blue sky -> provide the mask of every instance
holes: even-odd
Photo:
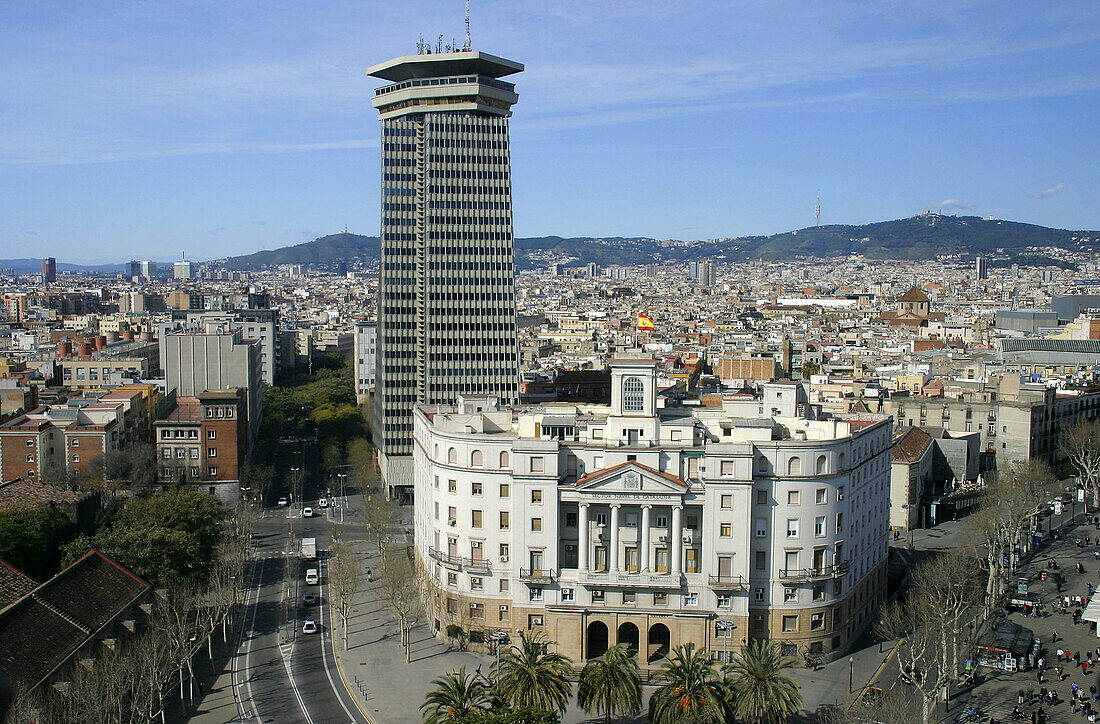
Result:
[[[878,0],[873,2],[715,1],[473,0],[473,47],[523,62],[528,70],[512,77],[521,96],[512,120],[515,231],[517,235],[643,235],[661,238],[702,238],[779,232],[812,224],[815,195],[822,193],[822,223],[860,223],[912,215],[927,207],[1077,229],[1100,229],[1097,116],[1100,109],[1100,2],[1087,1],[997,2]],[[373,235],[378,229],[378,122],[369,102],[376,84],[363,70],[376,62],[414,52],[417,36],[462,40],[462,0],[82,2],[12,1],[0,7],[0,257],[53,255],[65,261],[113,261],[129,257],[209,258],[289,245],[343,229]]]

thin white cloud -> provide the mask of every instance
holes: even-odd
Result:
[[[1066,183],[1062,182],[1052,187],[1038,191],[1029,195],[1032,199],[1040,199],[1049,197],[1063,192],[1066,188]]]
[[[938,209],[959,210],[967,210],[972,208],[972,206],[958,199],[952,198],[941,201],[937,206]]]
[[[969,3],[928,1],[917,12],[908,0],[883,0],[890,12],[826,0],[791,8],[723,0],[697,0],[690,14],[672,0],[602,4],[562,0],[547,4],[490,2],[474,11],[474,47],[525,61],[528,70],[515,78],[521,95],[517,125],[541,128],[617,123],[726,110],[849,102],[854,108],[1009,100],[1028,97],[1080,95],[1100,89],[1094,74],[1073,75],[1064,67],[1036,67],[1034,77],[1007,79],[994,60],[1100,41],[1100,10],[1073,4],[1073,24],[1064,21],[1068,10],[1053,2],[998,16]],[[24,21],[0,29],[0,108],[0,164],[90,163],[194,154],[346,148],[339,139],[377,133],[370,100],[375,82],[362,72],[371,62],[410,50],[419,31],[432,41],[435,31],[461,28],[461,5],[427,0],[369,4],[324,0],[319,7],[271,4],[245,5],[191,0],[174,4],[54,12],[26,5]],[[913,74],[943,73],[943,83],[912,82]]]

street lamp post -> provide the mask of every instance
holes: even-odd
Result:
[[[849,660],[849,693],[853,693],[854,681],[854,657],[850,655]]]
[[[723,649],[724,648],[725,659],[726,663],[730,663],[730,639],[731,633],[735,626],[734,622],[727,620],[720,620],[716,622],[716,626],[722,633],[725,641]]]
[[[340,482],[340,488],[341,492],[340,501],[340,522],[343,523],[344,513],[344,509],[346,506],[346,493],[345,482],[347,477],[347,473],[338,473],[337,476]]]
[[[494,631],[489,635],[489,639],[495,646],[495,650],[496,660],[494,678],[494,687],[497,698],[500,699],[499,684],[500,649],[503,644],[507,642],[508,638],[508,634],[503,631]]]
[[[296,495],[299,491],[299,477],[300,467],[293,467],[289,469],[292,474],[291,479],[291,486],[289,511],[292,512]]]

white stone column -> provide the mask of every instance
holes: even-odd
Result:
[[[615,504],[611,506],[610,529],[610,538],[608,556],[608,568],[609,572],[618,572],[619,568],[619,515],[620,505]]]
[[[651,514],[652,505],[642,505],[640,544],[640,559],[641,571],[648,573],[651,567],[650,556],[650,536]]]
[[[589,504],[582,502],[579,506],[578,522],[579,530],[578,553],[578,570],[583,572],[588,570],[589,560],[589,519],[588,514]]]
[[[682,519],[683,507],[678,505],[672,507],[671,538],[671,573],[678,576],[682,571],[683,540],[682,537]]]

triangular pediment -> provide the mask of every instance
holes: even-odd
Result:
[[[575,483],[576,489],[591,492],[633,494],[682,494],[686,489],[686,484],[675,476],[654,469],[636,462],[631,461],[588,473]]]

